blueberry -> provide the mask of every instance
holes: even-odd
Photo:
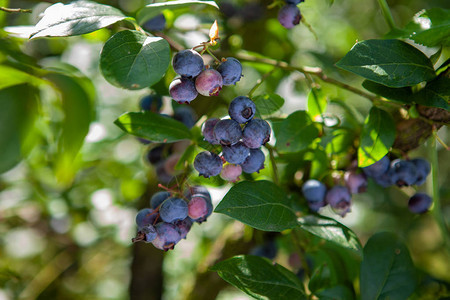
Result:
[[[182,220],[186,218],[188,214],[188,206],[186,202],[182,199],[173,197],[174,198],[169,198],[164,201],[161,205],[159,210],[160,216],[163,221],[168,223],[172,223],[175,221]]]
[[[431,170],[431,167],[429,162],[424,159],[420,158],[415,158],[417,159],[412,159],[410,162],[414,164],[417,170],[417,180],[414,185],[421,185],[425,182],[427,177]]]
[[[146,225],[153,224],[156,220],[158,216],[158,214],[151,209],[149,208],[144,208],[139,211],[136,216],[136,223],[138,227],[138,228],[142,228],[146,226]]]
[[[397,160],[392,161],[390,167],[389,174],[393,183],[400,187],[413,185],[417,181],[418,175],[417,169],[415,164],[410,161],[399,159],[395,159]]]
[[[176,221],[174,224],[180,234],[181,239],[185,239],[192,226],[192,221],[189,217],[185,218],[186,219]]]
[[[181,236],[175,225],[170,223],[162,222],[155,226],[156,231],[158,236],[151,242],[157,248],[166,251],[170,249],[173,249],[176,244],[181,240]]]
[[[388,171],[379,175],[375,176],[377,177],[372,177],[375,182],[379,185],[384,188],[386,188],[393,185],[394,184],[392,180],[391,176],[388,168]]]
[[[197,115],[195,111],[190,107],[186,106],[182,106],[174,109],[174,114],[173,118],[181,122],[189,128],[192,128],[195,124],[197,120]]]
[[[239,177],[242,173],[242,168],[240,165],[228,164],[224,166],[220,174],[220,177],[225,180],[228,181],[235,182],[239,180]]]
[[[352,194],[361,193],[366,192],[368,184],[366,176],[363,174],[352,172],[346,172],[344,176],[344,179],[347,187]]]
[[[259,245],[251,249],[249,254],[252,255],[263,257],[265,257],[271,260],[272,260],[276,257],[278,250],[274,241],[269,241],[261,245]]]
[[[246,159],[241,165],[242,169],[242,171],[246,173],[249,173],[260,172],[258,171],[264,168],[265,154],[259,149],[250,149],[250,151],[249,155]]]
[[[249,121],[253,118],[254,115],[256,110],[256,106],[254,102],[250,99],[248,97],[242,96],[238,96],[230,103],[228,111],[229,112],[230,118],[236,121],[241,124],[245,123]]]
[[[210,118],[212,119],[208,119],[202,126],[202,133],[206,141],[214,145],[219,144],[219,141],[215,138],[214,131],[214,127],[220,120],[216,118]]]
[[[289,4],[297,5],[301,3],[302,2],[304,2],[304,0],[285,0],[286,3]]]
[[[197,76],[195,80],[195,87],[199,94],[206,96],[217,96],[222,88],[223,82],[222,75],[221,77],[220,73],[213,69],[206,69]]]
[[[213,130],[215,138],[219,141],[219,143],[225,146],[229,146],[235,144],[241,139],[242,135],[242,130],[239,124],[235,121],[231,119],[226,119],[218,121]]]
[[[206,178],[213,176],[219,175],[222,169],[223,162],[221,158],[217,154],[207,151],[198,153],[194,160],[194,168],[198,171],[200,176],[204,176]]]
[[[153,241],[157,236],[157,233],[155,227],[152,225],[148,224],[140,229],[141,232],[145,235],[144,242],[149,243]]]
[[[410,211],[417,214],[421,214],[427,212],[429,209],[432,203],[432,198],[426,194],[424,193],[417,193],[411,197],[408,202],[408,207]]]
[[[139,105],[141,109],[141,110],[146,111],[158,112],[161,110],[162,104],[162,97],[159,95],[155,94],[151,94],[142,98]]]
[[[191,186],[184,192],[184,196],[188,199],[191,199],[192,195],[196,195],[198,194],[202,195],[206,198],[207,198],[209,202],[211,202],[211,198],[210,194],[207,189],[203,186]]]
[[[235,144],[230,146],[223,146],[222,149],[223,156],[227,162],[231,163],[232,164],[242,164],[250,154],[250,149],[245,146],[242,142],[239,142]]]
[[[302,192],[311,210],[317,212],[321,207],[325,206],[325,197],[327,190],[326,186],[321,182],[317,180],[313,179],[309,179],[303,184],[302,188]]]
[[[171,196],[171,195],[169,192],[165,191],[161,191],[154,194],[153,195],[150,200],[150,204],[151,208],[155,209],[165,200]]]
[[[244,128],[242,135],[242,140],[245,145],[250,148],[258,148],[265,144],[265,143],[269,141],[270,137],[271,129],[268,123],[261,119],[254,118],[248,122]]]
[[[189,103],[197,97],[198,95],[194,82],[190,79],[186,77],[181,77],[173,80],[169,86],[169,92],[171,97],[176,101],[181,104],[182,103]]]
[[[191,49],[186,49],[188,50],[183,50],[177,53],[174,57],[172,63],[174,71],[178,74],[182,76],[191,78],[195,77],[201,73],[204,67],[203,59],[199,53]]]
[[[225,61],[221,63],[217,69],[217,70],[221,75],[223,79],[223,85],[232,85],[239,81],[242,76],[242,66],[238,59],[232,57],[228,57]]]
[[[388,157],[384,156],[383,158],[371,165],[366,167],[362,168],[363,172],[369,177],[376,177],[388,171],[390,165],[390,161]]]
[[[147,153],[147,159],[150,164],[155,164],[159,162],[163,159],[164,155],[164,149],[165,151],[164,145],[160,145],[150,149]]]
[[[165,29],[166,25],[166,20],[163,14],[158,14],[158,15],[152,18],[143,24],[142,26],[145,30],[150,31],[161,31]]]
[[[351,195],[349,190],[344,186],[336,185],[327,192],[325,198],[326,203],[330,205],[333,210],[342,217],[345,217],[346,213],[351,211]]]
[[[301,17],[302,17],[299,9],[296,5],[290,4],[285,4],[280,10],[278,14],[278,20],[282,26],[288,29],[292,28],[300,23]]]
[[[208,210],[207,199],[201,195],[197,194],[192,197],[188,204],[188,214],[191,219],[195,221],[204,218],[208,215]]]

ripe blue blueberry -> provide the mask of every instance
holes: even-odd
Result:
[[[191,107],[187,106],[181,106],[174,109],[174,114],[173,118],[176,120],[181,122],[189,128],[192,128],[195,124],[197,120],[197,115],[196,113]]]
[[[297,5],[301,3],[302,2],[304,2],[304,0],[285,0],[286,3],[289,4]]]
[[[176,221],[174,224],[180,234],[181,239],[186,239],[186,237],[192,226],[192,221],[189,217],[185,218],[186,219]]]
[[[231,119],[226,119],[218,121],[213,130],[215,138],[219,141],[219,143],[225,146],[229,146],[235,144],[241,139],[242,135],[242,130],[239,124],[235,121]]]
[[[245,145],[249,148],[255,149],[260,147],[269,141],[270,137],[271,129],[269,125],[265,120],[254,118],[248,122],[244,128],[242,135],[242,140]]]
[[[301,18],[301,14],[299,9],[296,5],[290,4],[285,4],[280,10],[278,14],[278,20],[282,26],[288,29],[292,28],[300,23]]]
[[[347,212],[351,211],[351,195],[349,190],[344,186],[336,185],[327,192],[325,198],[326,203],[329,204],[333,211],[343,217],[347,214]]]
[[[217,96],[222,88],[223,82],[222,75],[221,77],[220,73],[213,69],[206,69],[197,76],[195,80],[195,87],[199,94],[206,96]]]
[[[189,103],[197,97],[198,95],[194,82],[190,79],[186,77],[181,77],[173,80],[169,86],[169,92],[171,97],[176,101],[181,104],[182,103]]]
[[[176,221],[185,219],[188,215],[188,206],[186,202],[182,199],[173,197],[174,198],[169,198],[164,201],[161,205],[159,210],[160,216],[163,221],[168,223],[172,223]]]
[[[417,214],[421,214],[427,212],[429,209],[432,203],[432,198],[426,194],[424,193],[417,193],[411,197],[408,202],[408,207],[410,211]]]
[[[392,180],[391,176],[388,168],[388,171],[384,173],[378,175],[374,177],[372,177],[375,182],[379,185],[384,188],[386,188],[393,185],[394,184]]]
[[[139,105],[141,109],[141,110],[146,111],[158,112],[161,110],[162,104],[162,98],[160,95],[156,94],[151,94],[142,98]]]
[[[169,192],[165,191],[161,191],[154,194],[153,195],[150,200],[150,205],[152,209],[156,209],[163,201],[170,197],[171,194]]]
[[[399,159],[395,159],[397,160],[392,161],[390,167],[389,174],[393,183],[400,187],[413,185],[417,181],[418,175],[417,169],[415,165],[411,161]]]
[[[142,209],[137,213],[136,218],[135,220],[138,227],[138,228],[142,228],[150,224],[152,224],[156,221],[158,214],[151,209],[149,208],[146,208]]]
[[[263,244],[255,247],[251,249],[249,254],[252,255],[263,257],[265,257],[271,260],[272,260],[276,257],[278,250],[275,242],[273,241],[268,241]]]
[[[347,187],[352,194],[361,193],[366,192],[368,184],[366,176],[364,174],[356,173],[351,171],[345,173],[344,178]]]
[[[157,236],[157,233],[155,227],[152,225],[148,224],[140,229],[141,232],[145,235],[144,240],[144,242],[149,243],[153,241]]]
[[[412,159],[410,162],[414,164],[417,170],[417,180],[414,185],[421,185],[425,182],[427,177],[431,170],[431,167],[429,162],[424,159],[420,158],[415,158],[417,159]]]
[[[384,156],[382,159],[369,166],[362,168],[363,172],[369,177],[376,177],[384,173],[388,170],[390,165],[390,161],[388,157]]]
[[[150,31],[161,31],[165,29],[166,25],[166,20],[164,15],[162,14],[158,14],[158,15],[152,18],[143,24],[142,26],[145,30]]]
[[[210,118],[212,119],[208,119],[202,126],[202,136],[203,134],[205,140],[211,144],[215,145],[219,144],[219,142],[216,138],[214,134],[214,127],[220,120],[216,118]]]
[[[165,146],[161,145],[153,148],[147,153],[147,160],[148,160],[150,164],[155,164],[162,160],[163,159],[164,147]]]
[[[242,142],[239,142],[235,144],[230,146],[223,146],[222,149],[223,156],[227,162],[231,163],[232,164],[242,164],[250,154],[250,149],[245,146]]]
[[[221,75],[223,79],[223,85],[232,85],[239,81],[242,76],[242,66],[238,59],[232,57],[228,57],[225,61],[221,63],[217,69],[217,70]]]
[[[157,233],[157,237],[151,243],[157,248],[166,251],[170,249],[173,249],[176,244],[181,240],[181,236],[175,225],[170,223],[163,222],[156,224],[155,228]]]
[[[194,160],[194,168],[198,171],[200,176],[204,176],[206,178],[213,176],[219,175],[222,169],[223,162],[221,158],[216,154],[208,151],[205,151],[198,153]]]
[[[321,207],[325,206],[325,197],[327,190],[326,186],[321,182],[315,179],[309,179],[303,184],[302,188],[302,192],[311,210],[317,212]]]
[[[248,97],[242,96],[238,96],[230,103],[228,111],[231,119],[232,119],[241,124],[245,123],[249,121],[253,118],[254,115],[256,110],[256,106],[254,102],[250,99]]]
[[[261,149],[250,149],[250,152],[248,156],[245,161],[241,164],[242,170],[242,171],[246,173],[250,173],[259,172],[259,170],[263,169],[264,167],[265,156]]]
[[[195,77],[201,73],[204,67],[203,59],[199,53],[191,49],[187,49],[179,52],[174,56],[172,63],[174,71],[178,74],[182,76],[191,78]]]

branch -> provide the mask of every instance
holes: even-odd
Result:
[[[30,9],[13,8],[10,8],[0,7],[0,11],[3,11],[9,13],[32,13],[32,10]]]

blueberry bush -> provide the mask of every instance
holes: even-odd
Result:
[[[448,126],[450,122],[450,9],[446,0],[367,0],[361,1],[305,0],[242,1],[238,0],[192,0],[150,1],[145,0],[73,1],[0,0],[0,299],[448,299],[450,295],[450,155]]]

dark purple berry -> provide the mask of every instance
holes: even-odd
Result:
[[[274,241],[269,241],[261,245],[259,245],[251,249],[249,254],[252,255],[263,257],[265,257],[271,260],[272,260],[276,257],[278,250],[276,245]]]
[[[191,49],[186,49],[188,50],[183,50],[177,53],[174,57],[172,63],[174,71],[178,74],[182,76],[191,78],[195,77],[201,73],[204,67],[203,59],[199,53]]]
[[[225,146],[229,146],[237,143],[241,138],[242,136],[242,130],[239,124],[235,121],[231,119],[226,119],[218,121],[214,128],[214,135],[216,139],[221,144]]]
[[[238,96],[230,103],[228,111],[231,119],[232,119],[241,124],[245,123],[249,121],[253,118],[254,115],[256,110],[256,106],[254,102],[250,99],[248,97],[242,96]]]
[[[416,168],[417,172],[417,181],[413,184],[417,185],[421,185],[425,182],[427,177],[431,170],[431,167],[429,162],[424,159],[420,158],[415,158],[417,159],[412,159],[410,162],[414,164]]]
[[[301,14],[299,9],[296,5],[290,4],[285,4],[280,10],[278,14],[278,20],[282,26],[288,29],[292,28],[300,23],[301,18]]]
[[[151,208],[155,209],[165,200],[171,196],[171,195],[169,192],[165,191],[162,191],[158,192],[153,195],[150,200],[150,204]]]
[[[220,175],[221,178],[227,181],[234,182],[235,182],[240,179],[239,178],[239,177],[242,173],[242,168],[240,165],[228,164],[223,167],[223,168]]]
[[[235,144],[230,146],[223,146],[222,149],[223,156],[227,162],[231,163],[232,164],[242,164],[250,154],[250,149],[245,146],[242,142],[239,142]]]
[[[221,158],[217,154],[207,151],[198,153],[194,160],[194,168],[198,171],[200,176],[204,176],[206,178],[213,176],[219,175],[222,169],[223,162]]]
[[[301,3],[302,2],[304,2],[304,0],[285,0],[286,3],[289,4],[297,5]]]
[[[162,98],[160,95],[154,94],[153,94],[143,97],[140,101],[139,107],[140,105],[141,110],[146,111],[158,112],[161,110],[162,104]]]
[[[150,31],[161,31],[165,29],[166,24],[166,20],[164,15],[162,14],[158,14],[158,15],[152,18],[143,24],[142,26],[145,30]]]
[[[157,237],[151,242],[156,248],[167,251],[168,249],[173,249],[176,244],[181,240],[181,236],[175,225],[170,223],[163,222],[156,224],[155,228],[157,233]]]
[[[317,180],[313,179],[309,179],[303,184],[302,188],[302,192],[311,210],[316,212],[322,207],[326,205],[325,201],[325,197],[327,190],[326,186],[321,182]]]
[[[151,209],[149,208],[144,208],[139,211],[136,216],[136,223],[138,227],[138,228],[142,228],[148,225],[153,224],[156,220],[158,216],[158,214]]]
[[[181,104],[182,103],[189,103],[197,97],[198,95],[194,82],[190,79],[185,77],[181,77],[173,80],[169,86],[169,92],[171,97],[176,101]]]
[[[155,227],[152,225],[149,224],[141,228],[140,229],[140,233],[141,231],[144,235],[144,242],[149,243],[153,241],[157,236],[157,233]]]
[[[214,131],[214,127],[220,120],[216,118],[210,118],[212,119],[208,119],[202,126],[202,134],[207,142],[214,145],[219,144],[219,141],[215,138]]]
[[[217,96],[222,88],[223,82],[222,75],[221,77],[220,73],[213,69],[206,69],[197,76],[195,80],[195,87],[199,94],[206,96]]]
[[[411,197],[408,202],[408,207],[410,211],[417,214],[421,214],[427,212],[429,209],[432,203],[432,198],[426,194],[424,193],[417,193]]]
[[[197,115],[196,113],[191,107],[187,106],[182,106],[174,109],[174,114],[173,118],[178,121],[182,122],[186,127],[191,128],[194,126],[197,120]]]
[[[349,190],[345,186],[336,185],[327,192],[325,198],[326,203],[330,205],[333,210],[342,217],[346,216],[347,212],[351,211],[351,195]]]
[[[188,216],[187,218],[175,222],[174,224],[176,227],[180,234],[181,239],[185,239],[192,226],[192,221]]]
[[[366,176],[364,174],[352,172],[351,171],[345,173],[344,178],[346,185],[349,190],[351,194],[363,193],[367,191],[367,188],[368,184]]]
[[[148,161],[152,164],[156,164],[157,163],[163,159],[164,147],[164,146],[160,145],[162,146],[157,146],[148,151],[147,156]]]
[[[164,201],[161,205],[159,210],[160,216],[163,221],[168,223],[172,223],[176,221],[185,219],[188,215],[188,206],[186,202],[182,199],[173,197],[174,198],[169,198]]]
[[[221,75],[223,79],[223,85],[232,85],[239,81],[242,76],[242,66],[238,59],[232,57],[228,57],[225,61],[221,63],[217,69],[217,70]]]
[[[250,148],[258,148],[268,142],[270,138],[271,129],[269,124],[265,121],[261,119],[254,118],[248,122],[244,128],[242,135],[242,140],[245,145]]]
[[[388,171],[379,175],[375,176],[377,177],[372,177],[375,182],[382,187],[386,188],[393,185],[394,184],[392,180],[391,176],[388,168]]]
[[[382,159],[369,166],[362,168],[363,172],[369,177],[376,177],[388,171],[390,165],[390,161],[388,157],[384,156]]]
[[[242,169],[242,171],[246,173],[249,173],[260,172],[258,171],[264,168],[265,154],[259,149],[250,149],[250,153],[248,157],[246,159],[241,165]]]
[[[392,160],[389,171],[389,174],[393,183],[400,187],[413,185],[417,181],[418,175],[416,166],[411,161],[399,159],[397,159],[393,161]]]

